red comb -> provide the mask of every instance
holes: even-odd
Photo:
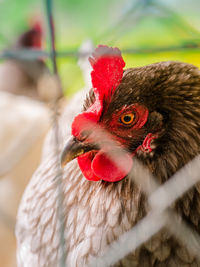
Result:
[[[118,48],[113,48],[101,45],[99,45],[89,59],[94,71],[91,72],[92,83],[94,88],[95,97],[95,101],[91,107],[88,110],[77,116],[75,118],[72,124],[72,135],[79,137],[82,129],[87,126],[87,121],[98,122],[101,116],[103,108],[103,100],[109,98],[114,92],[117,87],[120,83],[123,76],[123,68],[125,65],[125,63]]]
[[[39,21],[35,21],[32,26],[32,30],[33,29],[37,32],[41,34],[42,34],[43,30],[42,32],[42,25],[40,21],[38,20]]]
[[[32,31],[32,47],[35,48],[41,48],[42,46],[42,39],[43,35],[42,26],[41,22],[39,20],[35,20],[37,21],[33,22]]]
[[[19,37],[16,43],[16,46],[21,48],[22,47],[40,49],[42,46],[43,32],[42,28],[42,24],[40,20],[39,19],[35,20],[32,19],[29,24],[30,24],[29,28]]]
[[[93,72],[92,70],[91,75],[92,82],[94,89],[98,92],[100,99],[106,98],[113,94],[114,91],[120,83],[123,75],[123,68],[125,65],[125,63],[121,55],[121,53],[119,49],[101,45],[99,45],[96,49],[95,51],[89,59],[90,62],[93,68]]]
[[[72,124],[72,135],[76,137],[77,139],[81,138],[81,134],[86,130],[93,131],[95,123],[99,122],[101,118],[102,113],[104,106],[104,101],[105,99],[109,100],[115,90],[121,82],[123,75],[123,68],[125,65],[125,63],[118,48],[113,48],[101,45],[95,50],[92,56],[89,60],[92,66],[93,70],[91,73],[91,77],[94,90],[95,98],[95,102],[83,113],[76,116]],[[127,171],[121,170],[113,161],[109,159],[106,154],[109,150],[104,150],[102,149],[94,155],[93,153],[89,152],[85,154],[78,157],[78,163],[81,170],[84,175],[88,180],[97,181],[102,179],[108,181],[113,182],[118,181],[125,177],[131,169],[132,165],[132,158],[127,155],[118,158],[119,162],[124,162],[127,167]]]

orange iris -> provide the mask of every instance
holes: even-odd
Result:
[[[130,114],[125,114],[120,117],[121,122],[126,125],[130,125],[134,120],[135,116],[133,113],[128,113]]]

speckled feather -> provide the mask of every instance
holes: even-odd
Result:
[[[147,156],[141,153],[136,154],[138,158],[157,178],[161,184],[200,152],[200,73],[198,69],[189,64],[174,62],[162,62],[141,68],[129,69],[125,72],[121,83],[115,92],[111,100],[112,104],[108,106],[108,112],[113,112],[122,107],[121,99],[128,104],[135,102],[148,104],[150,115],[146,126],[148,130],[161,122],[166,126],[160,137],[155,142],[154,154]],[[75,159],[64,168],[63,182],[66,250],[67,251],[66,266],[87,266],[90,260],[104,252],[110,243],[132,227],[145,215],[148,209],[143,193],[136,185],[127,178],[117,183],[93,182],[86,180],[81,173]],[[18,247],[17,254],[19,266],[49,266],[57,266],[60,255],[59,250],[59,220],[57,212],[57,192],[54,178],[56,174],[55,170],[56,158],[52,144],[53,133],[51,129],[46,140],[41,164],[29,183],[21,202],[18,215],[16,231]],[[115,266],[200,266],[194,257],[164,229],[141,247],[120,261]],[[187,220],[191,227],[200,233],[200,186],[196,186],[186,194],[175,205],[177,212]],[[77,107],[83,99],[83,93],[79,93],[65,110],[59,122],[60,140],[60,150],[62,150],[66,140],[70,135],[70,127],[73,117],[80,111]],[[94,101],[91,99],[86,101],[86,107]]]

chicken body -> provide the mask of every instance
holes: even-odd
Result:
[[[153,141],[153,151],[148,154],[140,150],[136,151],[136,156],[151,172],[156,178],[159,183],[164,183],[178,170],[198,154],[200,149],[200,71],[192,65],[176,62],[161,62],[144,67],[125,70],[121,83],[117,88],[101,120],[106,123],[108,131],[114,134],[109,126],[110,117],[123,107],[138,103],[147,107],[149,112],[148,119],[141,134],[136,141],[127,143],[127,149],[131,152],[135,151],[136,147],[142,144],[143,140],[148,133],[159,133],[158,138]],[[111,183],[100,180],[96,182],[86,180],[81,172],[76,160],[65,165],[62,184],[64,195],[63,210],[65,222],[65,229],[64,236],[66,248],[66,266],[87,266],[92,259],[105,251],[109,244],[131,228],[147,213],[148,209],[142,190],[128,177],[118,182]],[[42,162],[29,184],[22,199],[18,215],[18,221],[16,230],[18,246],[17,258],[19,266],[57,266],[60,258],[59,243],[60,223],[57,209],[58,193],[55,180],[57,160],[53,147],[53,130],[52,129],[46,140]],[[200,266],[196,259],[173,237],[164,229],[139,248],[116,264],[116,266]],[[200,233],[200,195],[200,187],[196,186],[176,203],[176,210],[190,225],[194,229]],[[84,96],[80,93],[65,110],[59,122],[60,142],[59,150],[61,151],[70,135],[70,126],[74,116],[81,111],[77,107],[81,107],[80,103]],[[94,101],[91,92],[86,102],[86,110]]]

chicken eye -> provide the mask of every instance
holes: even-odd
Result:
[[[124,124],[126,125],[130,125],[133,121],[135,117],[136,116],[132,113],[128,113],[130,114],[125,114],[120,117],[120,121]]]

